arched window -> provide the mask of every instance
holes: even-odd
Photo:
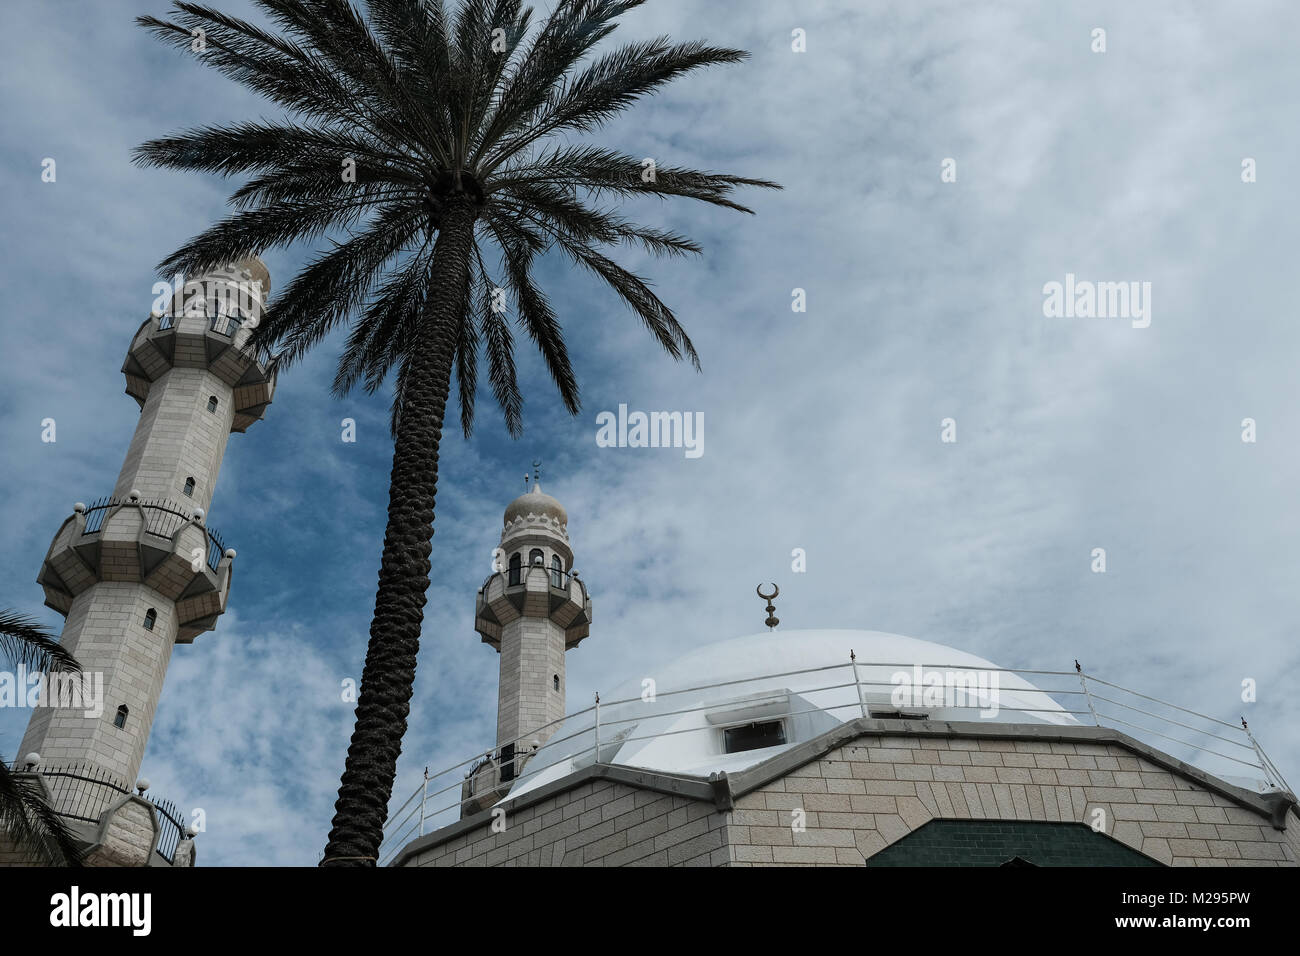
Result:
[[[553,674],[553,686],[554,690],[558,692],[560,688],[560,679],[558,674]]]
[[[218,406],[218,400],[216,396],[210,396],[207,405],[207,411],[215,413]]]
[[[117,710],[114,720],[114,726],[117,728],[124,728],[129,712],[126,705],[121,705]]]
[[[187,477],[184,485],[183,492],[187,497],[192,497],[195,487],[195,479],[192,477]]]
[[[563,570],[561,558],[557,555],[553,555],[551,562],[551,586],[557,588],[564,588],[564,583]]]
[[[157,614],[156,610],[153,608],[149,608],[145,613],[143,625],[147,630],[153,630],[155,625]]]
[[[544,554],[542,550],[538,548],[530,549],[529,558],[529,562],[530,566],[535,565],[544,565]]]
[[[520,580],[522,559],[520,553],[517,552],[511,555],[509,566],[509,572],[508,585],[516,585],[520,584]]]

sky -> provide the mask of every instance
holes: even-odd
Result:
[[[511,440],[486,392],[470,440],[449,426],[442,441],[432,573],[411,714],[394,793],[404,801],[422,775],[492,746],[498,657],[473,631],[474,593],[488,573],[504,510],[540,458],[544,488],[566,505],[576,565],[594,596],[592,635],[567,656],[568,708],[702,646],[762,629],[759,582],[778,582],[780,627],[875,629],[947,644],[1010,667],[1070,670],[1075,659],[1103,678],[1231,722],[1243,715],[1284,776],[1300,780],[1297,621],[1300,617],[1300,444],[1293,252],[1300,239],[1296,37],[1300,8],[1291,2],[997,3],[649,0],[607,43],[665,34],[749,49],[750,61],[680,80],[598,133],[598,142],[664,162],[775,180],[785,189],[742,196],[756,216],[680,201],[630,209],[648,224],[691,234],[706,250],[695,259],[659,261],[622,249],[617,259],[650,278],[696,342],[704,371],[668,359],[615,297],[552,258],[541,269],[582,385],[582,414],[566,414],[536,354],[519,349],[526,432]],[[166,11],[161,0],[62,1],[12,6],[0,42],[0,209],[0,355],[0,602],[60,629],[34,577],[71,504],[110,493],[139,414],[119,372],[129,340],[150,308],[156,263],[220,216],[238,181],[132,166],[136,144],[185,127],[279,116],[277,108],[152,39],[132,18]],[[353,718],[339,688],[360,676],[377,578],[390,466],[389,391],[335,398],[329,388],[342,340],[335,334],[281,378],[264,420],[230,440],[208,520],[238,552],[229,608],[213,631],[174,652],[142,770],[158,794],[207,819],[197,842],[199,865],[315,865],[323,850]],[[596,417],[619,407],[703,414],[704,451],[599,447]],[[1045,316],[1045,284],[1084,281],[1151,283],[1146,319]],[[267,251],[274,295],[320,246]],[[0,753],[12,760],[30,713],[0,708]],[[244,0],[213,0],[219,10],[260,19]],[[341,441],[343,418],[357,421],[355,444]],[[44,418],[57,421],[57,442],[40,440]],[[43,159],[56,160],[56,181],[42,182]]]

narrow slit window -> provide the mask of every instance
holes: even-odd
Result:
[[[184,485],[183,492],[185,496],[192,497],[195,489],[195,479],[192,477],[187,477]]]
[[[156,622],[157,613],[154,608],[148,608],[145,614],[143,625],[146,630],[153,630]]]
[[[551,586],[557,588],[564,588],[564,583],[563,569],[561,558],[557,555],[553,555],[551,561]]]
[[[520,580],[522,561],[520,553],[516,552],[511,556],[509,564],[509,572],[508,585],[516,585],[520,584]]]
[[[114,720],[114,726],[120,729],[124,728],[129,712],[126,705],[122,705],[118,707]]]
[[[216,396],[210,396],[207,405],[207,410],[212,413],[215,413],[218,407],[218,400]]]
[[[560,688],[560,679],[558,674],[553,674],[553,688],[557,693]]]

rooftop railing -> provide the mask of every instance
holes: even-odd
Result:
[[[513,743],[475,754],[432,774],[426,766],[420,783],[386,820],[378,863],[386,866],[413,840],[456,821],[467,810],[481,809],[486,799],[501,799],[512,782],[566,763],[575,770],[592,763],[614,762],[618,750],[630,743],[687,734],[716,733],[718,728],[708,725],[637,733],[638,724],[659,718],[723,710],[737,702],[714,700],[623,716],[615,707],[645,702],[642,696],[605,701],[596,693],[594,704],[521,734]],[[1015,714],[1027,714],[1039,723],[1051,715],[1067,726],[1094,726],[1111,728],[1237,786],[1258,791],[1291,789],[1242,719],[1238,725],[1134,691],[1084,672],[1076,662],[1076,670],[1063,671],[978,667],[968,664],[921,664],[922,672],[974,672],[1032,679],[1033,686],[999,686],[993,693],[1010,697],[1022,706],[1009,706],[994,699],[998,712],[1014,715],[988,723],[1016,723]],[[856,687],[848,701],[779,713],[774,719],[833,712],[840,722],[869,717],[927,718],[932,711],[954,709],[952,704],[909,703],[897,708],[888,701],[898,682],[862,676],[882,667],[912,673],[917,663],[866,662],[850,658],[849,662],[655,692],[653,702],[719,688],[732,688],[743,694],[745,685],[763,684],[766,694],[778,694],[772,683],[817,675],[815,686],[790,687],[790,694],[805,698]],[[981,710],[990,702],[987,698],[955,706],[963,710]],[[1043,702],[1037,706],[1022,697],[1042,694]],[[529,742],[546,734],[544,751]],[[538,765],[544,752],[550,760]]]

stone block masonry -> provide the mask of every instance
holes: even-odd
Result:
[[[1049,740],[1039,725],[1004,725],[1006,734],[928,733],[859,733],[847,725],[810,744],[807,759],[786,753],[737,775],[721,788],[705,780],[608,765],[589,767],[514,800],[503,800],[505,829],[495,833],[491,812],[479,814],[411,843],[394,862],[405,866],[524,865],[536,866],[685,865],[728,866],[858,866],[934,821],[1011,821],[1072,825],[1053,837],[1062,859],[1083,865],[1114,865],[1133,852],[1154,863],[1176,866],[1296,866],[1300,861],[1300,822],[1288,795],[1269,800],[1222,786],[1195,771],[1178,772],[1176,762],[1138,745],[1099,738],[1098,728],[1052,728]],[[875,720],[854,723],[903,726],[906,722]],[[1015,827],[991,840],[1006,844]]]

